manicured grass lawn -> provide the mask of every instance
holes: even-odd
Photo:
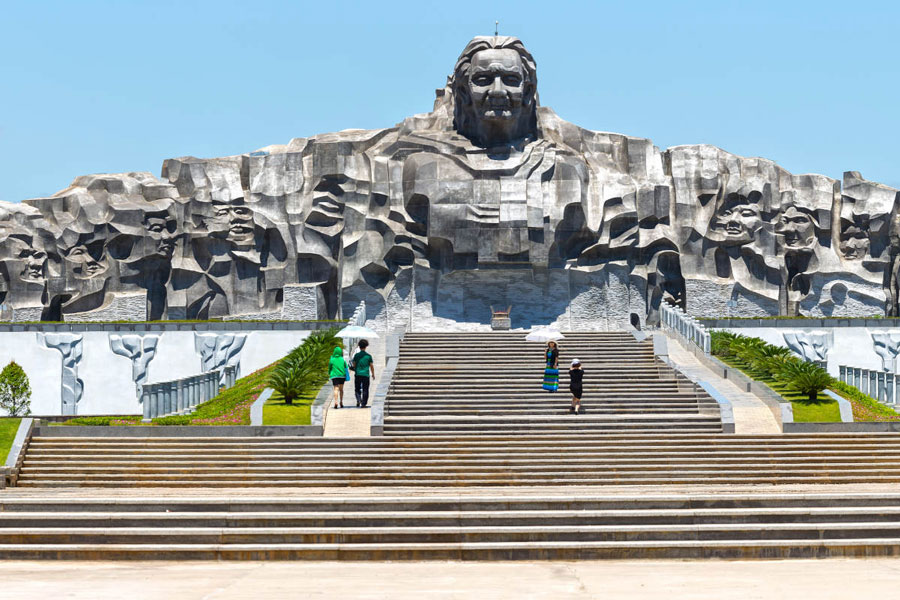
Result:
[[[819,394],[815,402],[810,402],[806,396],[790,390],[784,385],[770,377],[758,377],[751,374],[746,364],[738,358],[717,356],[723,362],[740,370],[751,378],[766,384],[786,400],[791,401],[795,422],[841,422],[840,410],[837,402],[823,393]]]
[[[311,405],[315,399],[319,388],[315,388],[295,399],[292,405],[287,405],[279,394],[275,393],[266,403],[263,408],[263,425],[309,425],[311,421]]]
[[[795,422],[841,422],[839,404],[835,401],[826,397],[825,401],[814,403],[810,403],[806,400],[792,400],[794,419]]]
[[[13,441],[16,435],[21,419],[19,418],[0,418],[0,465],[4,464]]]

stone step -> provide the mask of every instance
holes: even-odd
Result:
[[[22,560],[57,559],[109,559],[152,560],[164,555],[173,559],[208,560],[340,560],[357,561],[380,560],[551,560],[602,559],[686,559],[691,558],[754,559],[895,556],[900,552],[900,539],[879,539],[819,540],[753,540],[618,542],[580,542],[449,543],[441,544],[416,543],[400,544],[79,544],[0,544],[0,558]]]
[[[268,488],[295,488],[299,486],[311,488],[359,487],[386,488],[404,487],[428,489],[435,487],[457,488],[511,486],[525,485],[537,487],[581,486],[615,486],[630,485],[653,486],[732,485],[796,485],[851,484],[892,485],[900,483],[900,476],[875,474],[834,474],[826,472],[805,472],[775,475],[766,473],[756,474],[751,472],[732,474],[713,473],[653,475],[625,478],[617,476],[604,478],[588,475],[567,477],[563,476],[534,477],[530,478],[498,477],[487,478],[471,475],[404,476],[399,478],[355,477],[322,479],[294,478],[285,479],[269,478],[261,482],[238,477],[230,479],[180,478],[164,481],[157,478],[96,478],[81,480],[44,478],[20,481],[17,485],[24,488],[162,488],[182,489],[263,487]]]
[[[13,528],[30,529],[100,527],[104,528],[161,527],[167,526],[225,528],[252,527],[310,527],[325,528],[338,527],[503,526],[597,526],[668,525],[865,523],[875,524],[900,522],[900,507],[838,507],[677,509],[585,509],[569,510],[558,508],[547,510],[378,510],[356,511],[343,509],[335,513],[333,504],[328,511],[291,511],[239,512],[217,511],[166,512],[149,507],[141,512],[115,512],[97,511],[67,512],[63,506],[56,511],[36,512],[17,511],[0,513],[0,529],[7,531]]]
[[[305,465],[255,462],[251,465],[189,463],[160,465],[148,462],[128,465],[80,465],[77,473],[73,473],[71,466],[48,466],[37,464],[28,465],[21,470],[22,477],[51,476],[55,479],[66,478],[79,479],[92,476],[166,475],[187,474],[194,476],[223,476],[237,474],[250,476],[270,474],[277,478],[311,475],[341,477],[346,475],[417,474],[435,474],[448,471],[461,472],[465,470],[467,474],[498,474],[524,476],[567,475],[589,473],[597,476],[614,474],[624,477],[639,471],[643,474],[672,472],[679,469],[685,472],[707,471],[722,468],[744,471],[781,473],[810,472],[821,470],[840,471],[847,474],[856,473],[900,474],[900,467],[884,461],[861,465],[850,462],[836,462],[805,460],[794,461],[746,460],[719,461],[698,459],[693,461],[682,460],[633,462],[624,460],[615,462],[597,461],[569,461],[558,459],[554,461],[535,461],[531,463],[512,463],[507,461],[429,462],[406,462],[389,465],[364,463],[338,466],[323,464]]]
[[[763,539],[784,541],[900,539],[900,522],[858,522],[701,524],[587,525],[440,526],[292,527],[189,527],[174,525],[159,527],[132,527],[121,529],[102,527],[64,527],[20,528],[0,527],[0,546],[10,544],[65,544],[69,545],[90,544],[377,544],[412,543],[516,543],[541,541],[548,542],[604,542],[717,541],[725,539],[733,541],[757,541]]]
[[[791,448],[816,450],[830,446],[870,451],[900,446],[900,436],[895,433],[868,433],[864,434],[832,433],[762,435],[748,435],[734,434],[727,436],[704,434],[687,434],[671,438],[657,438],[650,434],[623,434],[616,436],[591,436],[571,435],[554,436],[545,440],[538,438],[525,440],[512,436],[488,436],[460,441],[450,436],[439,439],[412,436],[387,440],[380,438],[216,437],[193,438],[189,437],[47,437],[35,436],[29,444],[29,450],[57,448],[66,451],[73,451],[79,448],[192,448],[216,450],[220,449],[289,448],[305,449],[310,448],[346,449],[352,452],[359,448],[384,448],[388,449],[423,448],[476,450],[480,448],[503,447],[545,447],[565,443],[566,447],[579,447],[600,449],[622,447],[630,449],[647,448],[689,448],[704,449],[727,448]]]

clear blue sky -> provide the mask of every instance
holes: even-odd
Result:
[[[895,146],[900,133],[900,9],[896,3],[807,1],[517,2],[458,1],[288,2],[284,1],[16,2],[9,0],[0,10],[0,199],[11,201],[52,194],[80,174],[147,170],[158,175],[164,158],[188,155],[207,157],[241,153],[296,137],[349,128],[380,128],[432,108],[434,89],[442,86],[464,44],[474,35],[492,33],[494,19],[500,19],[500,33],[520,36],[537,59],[541,102],[582,127],[651,138],[659,147],[708,142],[739,154],[769,157],[795,173],[816,172],[839,178],[844,170],[859,170],[867,178],[900,187],[900,154]]]

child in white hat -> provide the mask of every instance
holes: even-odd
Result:
[[[569,411],[576,414],[582,411],[580,402],[583,394],[583,378],[584,372],[580,360],[576,358],[571,361],[571,367],[569,371],[570,385],[570,391],[572,394],[572,405]]]

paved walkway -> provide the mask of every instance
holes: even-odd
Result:
[[[454,599],[620,599],[639,600],[660,598],[706,600],[728,600],[813,598],[817,600],[896,597],[900,582],[900,559],[828,559],[780,561],[710,561],[456,562],[385,562],[357,563],[309,562],[152,562],[4,561],[0,598],[23,600],[54,598],[102,600],[128,598],[132,600],[206,600],[306,598],[449,600]]]
[[[735,422],[735,434],[778,434],[782,431],[770,410],[761,400],[754,395],[741,389],[732,382],[721,377],[703,364],[689,351],[684,348],[679,340],[673,336],[667,336],[668,346],[668,354],[671,361],[675,363],[690,377],[697,380],[706,380],[721,393],[732,402]]]
[[[325,417],[323,437],[370,437],[370,408],[357,408],[352,380],[344,385],[344,408],[335,410],[333,406],[333,401],[330,397]],[[370,404],[374,393],[374,384],[370,391]]]

